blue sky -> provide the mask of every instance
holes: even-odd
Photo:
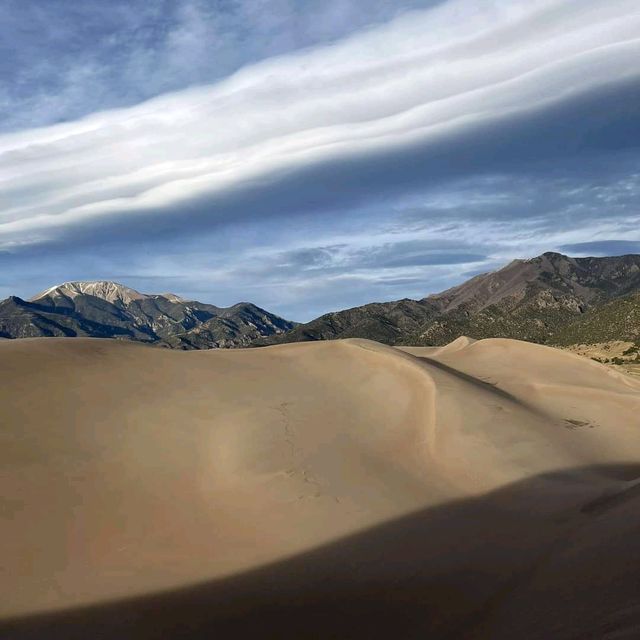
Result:
[[[423,297],[514,259],[556,249],[575,256],[640,252],[640,8],[635,0],[394,0],[198,0],[148,1],[0,0],[0,294],[27,297],[57,282],[78,279],[115,279],[146,292],[170,291],[223,306],[247,299],[292,319],[307,320],[324,312],[373,301]]]

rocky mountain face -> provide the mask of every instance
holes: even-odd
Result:
[[[461,335],[477,338],[506,337],[541,343],[555,344],[566,341],[572,326],[583,326],[581,336],[588,337],[591,327],[607,325],[600,320],[588,321],[602,308],[614,301],[630,300],[629,305],[638,304],[633,292],[640,292],[640,255],[599,258],[573,258],[556,253],[546,253],[533,259],[514,261],[498,271],[477,276],[459,286],[417,301],[408,300],[368,305],[325,315],[282,335],[258,339],[256,344],[272,344],[282,342],[359,337],[374,339],[388,344],[443,345]],[[613,325],[609,325],[611,334],[615,332]]]
[[[296,323],[285,320],[250,303],[240,303],[228,308],[219,310],[218,314],[188,331],[171,335],[162,341],[162,346],[185,349],[201,349],[249,346],[259,337],[281,335],[295,327]]]
[[[296,325],[249,303],[242,303],[226,308],[183,299],[174,294],[146,295],[120,284],[106,281],[92,282],[71,282],[53,287],[26,301],[14,296],[0,302],[0,337],[9,338],[56,336],[77,336],[119,338],[153,343],[162,346],[186,349],[245,346],[255,339],[289,331]]]
[[[326,314],[308,323],[299,325],[285,334],[257,340],[256,345],[318,340],[327,340],[356,337],[363,337],[390,345],[403,344],[406,338],[413,335],[436,318],[439,313],[438,306],[427,300],[416,301],[408,299],[386,303],[374,303],[350,309]]]

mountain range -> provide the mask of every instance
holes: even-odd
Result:
[[[191,349],[260,346],[292,342],[356,338],[365,338],[391,345],[443,346],[462,334],[477,339],[496,337],[513,338],[542,344],[563,345],[596,343],[620,340],[640,344],[640,255],[596,258],[575,258],[549,252],[531,259],[515,260],[497,271],[476,276],[456,287],[418,300],[405,299],[397,301],[371,304],[326,314],[305,324],[291,322],[249,303],[241,303],[225,308],[184,299],[174,294],[146,295],[113,281],[69,282],[49,288],[28,301],[12,296],[0,303],[0,337],[83,336],[120,338],[146,342],[170,348]]]
[[[557,253],[549,252],[531,259],[514,261],[494,272],[478,275],[458,286],[420,300],[405,299],[392,302],[370,304],[324,315],[308,323],[299,325],[285,334],[259,339],[258,344],[351,338],[367,338],[391,345],[411,345],[434,346],[445,345],[462,334],[477,339],[497,337],[513,338],[537,343],[565,345],[586,341],[601,342],[622,339],[640,343],[640,255],[596,258],[573,258]]]
[[[172,348],[195,349],[247,346],[257,338],[286,332],[296,325],[250,303],[241,303],[225,308],[184,299],[174,294],[146,295],[120,284],[106,281],[89,282],[69,282],[49,288],[27,301],[13,295],[0,303],[0,337],[13,338],[56,336],[120,338],[150,343]]]

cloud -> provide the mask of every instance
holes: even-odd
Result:
[[[472,138],[503,123],[538,114],[617,81],[636,80],[640,73],[634,63],[640,50],[640,19],[629,0],[615,0],[603,8],[601,2],[586,0],[577,12],[573,2],[545,0],[500,4],[452,0],[435,9],[405,17],[332,46],[262,62],[218,84],[158,98],[132,108],[96,114],[79,121],[0,137],[4,193],[9,206],[0,211],[0,244],[7,246],[45,240],[64,230],[123,216],[152,225],[166,212],[187,224],[194,209],[210,208],[202,221],[218,222],[217,210],[238,192],[261,194],[285,184],[279,207],[315,207],[313,190],[301,197],[288,187],[286,177],[306,169],[340,189],[340,180],[329,170],[332,163],[354,164],[353,175],[343,174],[351,189],[358,179],[358,162],[365,160],[368,171],[390,172],[388,158],[430,157],[446,148],[448,142]],[[458,163],[464,167],[470,160],[461,156]]]
[[[264,278],[302,275],[305,279],[328,276],[338,276],[345,273],[358,274],[362,277],[370,277],[372,272],[375,278],[386,281],[390,275],[386,272],[409,267],[416,267],[467,264],[486,261],[487,255],[473,252],[474,247],[458,242],[448,241],[443,239],[433,240],[428,238],[390,242],[386,241],[387,236],[375,233],[353,238],[354,244],[338,244],[330,246],[305,247],[263,255],[255,275],[262,272]],[[255,274],[250,267],[249,273]]]
[[[0,88],[0,131],[73,120],[100,109],[129,106],[160,94],[218,80],[251,62],[337,39],[365,26],[386,21],[408,9],[429,6],[442,0],[368,0],[365,12],[360,0],[159,0],[82,0],[57,0],[53,2],[32,2],[21,0],[1,0],[0,5],[0,74],[4,80]]]
[[[630,241],[632,240],[619,240],[611,239],[609,240],[601,240],[586,242],[573,243],[561,245],[560,250],[574,254],[587,255],[606,256],[635,254],[640,253],[640,240]]]
[[[353,269],[372,268],[376,270],[441,265],[458,265],[485,261],[488,256],[472,251],[473,247],[461,245],[461,243],[448,243],[442,241],[424,240],[409,240],[392,243],[386,243],[380,246],[358,251],[354,256],[349,266]],[[450,247],[446,248],[447,243]]]

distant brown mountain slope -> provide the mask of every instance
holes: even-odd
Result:
[[[259,344],[357,337],[373,339],[390,344],[443,345],[461,335],[477,338],[506,337],[541,343],[555,343],[556,337],[603,305],[640,290],[640,255],[598,258],[573,258],[556,253],[546,253],[533,259],[514,261],[498,271],[477,276],[459,286],[417,301],[410,300],[373,304],[328,314],[296,328],[286,334],[257,340]]]

